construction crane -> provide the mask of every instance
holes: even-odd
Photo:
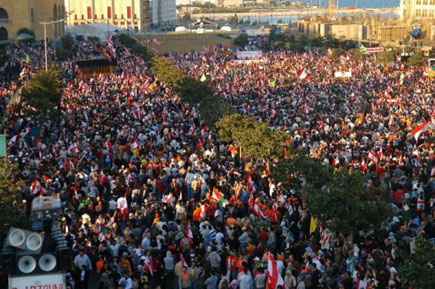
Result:
[[[335,10],[336,6],[335,4],[335,0],[329,0],[329,17],[332,18],[335,16]]]

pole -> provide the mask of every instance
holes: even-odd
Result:
[[[47,42],[46,27],[46,23],[42,24],[44,25],[44,39],[45,55],[45,70],[48,71],[48,59]]]

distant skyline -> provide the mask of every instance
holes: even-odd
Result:
[[[400,0],[339,0],[335,2],[341,7],[357,6],[359,8],[378,8],[395,7],[399,7],[400,3]],[[308,3],[317,4],[320,2],[321,5],[326,6],[329,1],[329,0],[299,0],[297,1]]]
[[[360,8],[374,8],[395,7],[399,7],[400,3],[400,0],[338,0],[338,3],[340,7],[356,6]],[[299,0],[297,1],[303,2],[317,4],[320,2],[321,5],[326,6],[329,1],[329,0]],[[176,4],[178,5],[185,4],[189,4],[191,0],[176,0]],[[215,1],[213,0],[208,0],[213,3]],[[209,1],[205,0],[204,2],[208,2]]]

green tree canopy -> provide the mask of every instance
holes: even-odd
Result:
[[[23,96],[28,106],[31,106],[26,112],[34,112],[38,114],[50,114],[54,113],[61,100],[61,72],[55,69],[51,69],[47,71],[40,71],[36,73],[32,74],[32,77],[29,83],[25,88],[22,93]]]
[[[153,74],[157,76],[160,81],[169,85],[172,87],[176,87],[182,80],[186,75],[182,70],[172,64],[166,57],[158,56],[154,56],[151,60],[151,70]]]
[[[424,65],[426,59],[425,58],[422,52],[415,52],[410,56],[408,60],[408,64],[411,66],[420,66]]]
[[[283,156],[284,149],[284,145],[289,136],[285,133],[279,130],[271,130],[266,123],[259,122],[250,117],[237,114],[231,114],[233,115],[226,116],[216,123],[219,135],[222,141],[229,143],[233,143],[240,147],[244,156],[250,158],[257,159],[261,158],[269,161]]]
[[[34,31],[28,28],[24,27],[19,29],[18,30],[16,34],[17,36],[21,34],[28,34],[33,36],[34,38],[35,36],[35,35]]]
[[[421,289],[432,288],[435,283],[435,245],[422,238],[417,238],[415,245],[415,253],[411,255],[403,253],[403,251],[401,251],[404,256],[404,261],[399,268],[399,274],[404,282],[407,286],[411,286],[415,289]]]
[[[23,204],[22,201],[22,192],[24,191],[25,185],[23,181],[18,176],[18,172],[17,167],[7,163],[4,159],[0,161],[0,241],[3,245],[2,239],[7,235],[10,226],[13,226],[22,228],[26,228],[28,224],[28,219],[24,212],[21,208]]]

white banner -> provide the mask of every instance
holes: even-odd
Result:
[[[352,72],[350,71],[343,71],[345,72],[337,71],[339,72],[335,72],[334,76],[337,78],[348,78],[352,77]]]
[[[236,53],[238,59],[255,58],[262,58],[262,51],[237,51],[237,55]]]
[[[9,277],[9,289],[65,289],[66,285],[65,278],[65,273],[55,273],[53,274],[46,274],[32,275],[16,277]]]

